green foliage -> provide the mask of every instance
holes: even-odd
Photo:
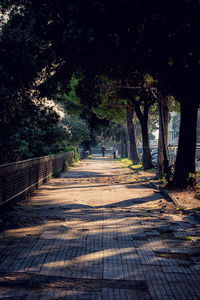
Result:
[[[36,99],[32,99],[24,97],[16,106],[13,113],[8,114],[9,110],[4,109],[0,114],[3,120],[3,116],[7,115],[6,123],[4,118],[4,122],[0,122],[1,135],[0,138],[1,145],[0,156],[0,162],[3,163],[35,157],[58,153],[67,143],[69,136],[69,131],[60,122],[60,118],[55,109]]]
[[[170,96],[168,97],[169,103],[169,110],[172,112],[180,112],[180,103],[176,100],[174,96]]]
[[[77,77],[73,74],[70,81],[68,86],[69,92],[67,93],[65,92],[59,96],[59,101],[61,100],[63,103],[64,108],[67,112],[67,113],[75,115],[80,116],[81,112],[82,112],[81,101],[80,97],[78,97],[76,93],[76,89],[78,85],[81,80],[81,76]]]
[[[53,178],[59,178],[61,174],[61,172],[59,171],[57,171],[53,173]]]
[[[73,146],[69,146],[65,148],[64,147],[64,152],[77,151],[77,149]]]
[[[68,127],[70,131],[70,135],[69,144],[74,146],[77,147],[81,142],[90,140],[90,131],[86,122],[82,119],[76,116],[74,116],[66,115],[62,120],[62,124]]]
[[[103,136],[106,142],[118,143],[122,141],[123,138],[127,137],[127,132],[126,127],[120,124],[117,124],[111,121],[109,123],[109,127],[105,128],[103,131]]]
[[[63,166],[62,170],[65,171],[69,169],[69,167],[73,166],[75,162],[76,163],[78,160],[79,162],[79,152],[78,148],[70,146],[70,147],[65,148],[64,151],[64,152],[73,151],[74,151],[74,156],[70,158],[71,159],[69,161],[66,161],[65,157],[63,161]]]
[[[193,237],[191,236],[186,236],[178,238],[181,240],[188,241],[192,241],[193,239]]]
[[[189,173],[188,180],[187,178],[188,184],[188,186],[192,188],[199,188],[200,186],[200,172],[199,170],[194,173]]]
[[[4,163],[52,154],[58,153],[62,151],[66,151],[67,147],[72,146],[78,146],[81,142],[90,138],[90,132],[87,123],[80,118],[66,115],[62,121],[63,109],[61,104],[57,104],[51,101],[41,97],[39,93],[35,91],[35,93],[28,93],[22,96],[21,94],[16,95],[16,99],[2,98],[0,105],[0,129],[1,133],[0,138],[1,147],[0,152],[0,163]]]
[[[71,157],[68,163],[70,168],[72,165],[73,167],[73,165],[75,161],[73,160],[75,159]]]
[[[133,164],[133,162],[127,158],[122,158],[124,159],[119,159],[120,162],[124,164],[125,167],[129,167],[133,170],[136,171],[140,171],[144,170],[142,165],[140,164]]]
[[[138,171],[143,171],[144,169],[142,165],[140,164],[136,164],[138,165],[134,165],[133,164],[132,169]]]
[[[119,81],[115,79],[110,78],[107,76],[103,75],[95,77],[96,83],[96,87],[95,102],[93,106],[92,111],[101,119],[106,119],[110,121],[112,121],[118,124],[122,124],[125,122],[126,118],[126,99],[124,100],[119,98],[117,94],[117,90],[114,88],[119,85]]]
[[[69,164],[64,157],[62,170],[64,171],[68,170],[69,166]]]
[[[2,163],[42,156],[59,153],[61,151],[68,151],[70,145],[73,145],[72,150],[74,150],[74,146],[78,146],[81,142],[90,138],[90,133],[86,122],[79,118],[70,116],[66,117],[61,121],[61,118],[54,108],[55,107],[49,107],[41,103],[36,104],[28,98],[28,102],[23,101],[22,104],[17,106],[14,114],[8,116],[7,121],[9,125],[1,124],[2,132],[0,139],[2,147],[1,150],[1,158],[0,162]]]
[[[74,151],[74,162],[75,162],[79,161],[80,157],[79,158],[79,153],[78,148],[75,148]]]
[[[133,165],[133,162],[127,158],[123,158],[118,160],[120,161],[120,162],[124,164],[125,167],[128,167]]]
[[[102,119],[106,119],[110,121],[111,120],[116,123],[118,124],[122,124],[125,122],[126,116],[126,110],[124,109],[118,109],[110,107],[108,103],[107,104],[103,102],[97,107],[93,107],[92,111],[98,116],[98,118]],[[123,104],[125,102],[121,100],[121,104]]]
[[[73,74],[69,84],[70,90],[68,95],[65,94],[66,99],[70,101],[72,103],[77,104],[75,105],[80,105],[80,99],[76,94],[76,88],[78,85],[81,79],[81,77],[78,78],[74,75],[76,74]]]

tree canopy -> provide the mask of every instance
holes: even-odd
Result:
[[[0,49],[0,64],[1,80],[0,84],[1,110],[1,127],[7,135],[19,119],[17,115],[22,102],[28,106],[34,94],[38,101],[45,97],[52,98],[57,91],[58,86],[63,94],[73,93],[69,83],[74,73],[81,74],[88,84],[79,83],[78,90],[82,89],[81,94],[81,100],[89,112],[96,88],[95,81],[97,76],[104,76],[121,81],[121,84],[127,84],[131,73],[138,69],[141,74],[150,73],[157,81],[157,88],[162,92],[163,96],[174,95],[181,105],[181,120],[179,146],[174,183],[185,186],[189,172],[194,172],[195,168],[194,162],[196,141],[195,132],[197,113],[199,102],[198,90],[200,69],[200,42],[198,35],[200,30],[199,1],[195,0],[160,1],[156,0],[128,0],[104,1],[90,0],[86,2],[82,0],[75,1],[45,0],[38,2],[31,0],[1,0],[1,13],[6,16],[1,26]],[[181,164],[184,156],[189,156],[183,173]],[[94,125],[95,116],[88,114],[88,120]],[[186,126],[190,117],[190,129]]]

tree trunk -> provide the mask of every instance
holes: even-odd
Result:
[[[186,102],[181,102],[181,117],[179,137],[178,152],[177,151],[176,165],[174,177],[171,183],[172,187],[184,188],[188,186],[189,173],[195,173],[195,154],[196,150],[197,128],[197,124],[198,108],[197,104],[195,107],[188,101]]]
[[[121,134],[121,146],[120,144],[121,152],[121,158],[124,158],[125,156],[125,141],[124,134]]]
[[[127,109],[127,127],[129,142],[129,159],[135,164],[141,163],[140,162],[140,160],[136,144],[136,136],[135,125],[133,121],[133,109],[131,109],[132,104],[129,103],[129,107]]]
[[[164,170],[163,165],[163,159],[164,161],[163,149],[162,135],[161,126],[161,118],[159,114],[159,132],[158,151],[158,158],[156,170],[156,176],[159,177],[163,174]],[[168,124],[169,112],[169,108],[168,97],[164,97],[166,98],[162,99],[162,107],[161,105],[162,111],[163,119],[164,135],[166,148],[165,150],[167,154],[168,136]]]
[[[127,158],[128,156],[128,145],[127,138],[125,135],[124,140],[124,157]]]
[[[168,145],[168,128],[169,112],[169,104],[168,97],[166,97],[162,100],[163,114],[164,129],[165,143],[166,147],[166,151],[167,153]]]
[[[148,102],[144,100],[144,110],[143,114],[140,107],[141,103],[137,101],[135,103],[135,107],[136,113],[140,123],[142,132],[142,138],[143,150],[142,161],[144,169],[150,169],[154,167],[152,163],[152,159],[150,150],[149,145],[148,125],[148,119],[149,107]]]
[[[121,150],[120,151],[121,153],[120,154],[121,158],[124,158],[124,147],[123,138],[122,138],[120,146]]]
[[[161,123],[161,119],[159,115],[159,130],[158,147],[158,155],[156,169],[156,177],[160,178],[159,177],[163,174],[163,145],[162,140]]]
[[[140,122],[142,130],[142,134],[143,148],[143,153],[142,160],[144,169],[150,169],[154,167],[152,163],[152,159],[149,146],[148,126],[147,120],[145,119],[141,122]]]

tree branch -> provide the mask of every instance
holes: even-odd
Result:
[[[104,103],[104,105],[109,107],[111,108],[122,109],[120,110],[124,109],[127,109],[127,105],[126,104],[124,105],[115,103],[113,104],[109,103],[111,104],[108,103]]]
[[[135,90],[146,89],[150,88],[149,89],[157,91],[157,88],[149,86],[115,86],[101,85],[101,87],[105,88],[109,88],[114,90],[115,89],[131,89]]]

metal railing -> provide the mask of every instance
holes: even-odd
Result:
[[[170,165],[174,163],[175,162],[178,148],[175,146],[168,146],[168,157],[169,163]]]
[[[92,148],[91,151],[92,156],[93,155],[102,156],[102,153],[101,148]],[[106,149],[105,152],[105,156],[110,155],[114,154],[113,153],[113,149]]]
[[[69,162],[73,159],[74,155],[74,151],[70,151],[65,153],[35,158],[17,162],[1,165],[0,166],[0,205],[5,204],[31,193],[33,191],[52,177],[53,173],[58,172],[62,170],[65,162]]]

